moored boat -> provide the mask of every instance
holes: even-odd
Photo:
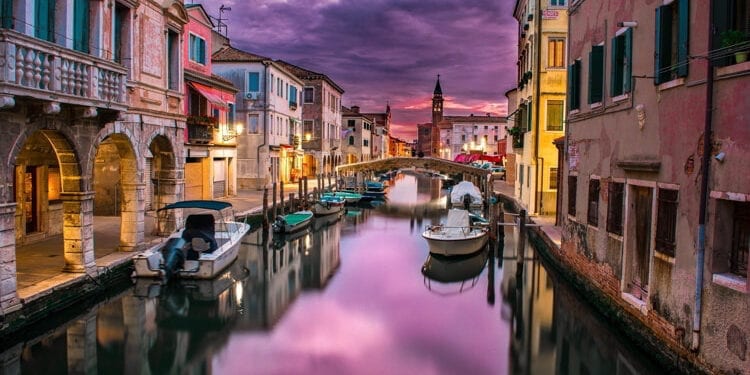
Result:
[[[227,267],[237,258],[239,246],[242,237],[250,228],[249,224],[235,221],[231,203],[207,200],[192,200],[182,201],[167,205],[159,210],[161,227],[161,221],[165,221],[164,225],[171,223],[177,228],[164,243],[144,251],[133,258],[136,277],[153,277],[169,279],[173,277],[196,279],[211,279]],[[179,218],[186,218],[182,224],[178,226]]]
[[[322,196],[320,199],[312,204],[311,210],[315,216],[321,216],[328,215],[340,212],[343,208],[346,202],[344,197],[338,196]]]
[[[291,233],[307,227],[310,223],[314,215],[312,211],[305,210],[285,215],[278,215],[272,226],[275,233]]]
[[[430,253],[446,255],[447,256],[471,254],[480,250],[486,245],[488,238],[489,226],[483,225],[472,225],[470,221],[469,212],[465,210],[457,209],[449,210],[447,219],[445,224],[435,225],[428,226],[422,235],[427,241]]]
[[[333,192],[327,192],[322,194],[322,198],[333,197],[342,197],[345,199],[346,203],[353,204],[357,203],[362,198],[361,194],[351,191],[335,191]]]
[[[482,195],[478,187],[468,181],[462,181],[451,188],[450,197],[451,204],[455,207],[464,207],[468,206],[471,208],[481,208],[483,205],[483,200]]]

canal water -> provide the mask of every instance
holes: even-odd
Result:
[[[348,208],[342,216],[317,218],[309,230],[283,237],[257,230],[245,236],[238,260],[215,281],[181,281],[164,286],[149,280],[140,280],[124,292],[83,311],[72,311],[71,318],[55,327],[28,330],[34,333],[15,342],[1,342],[0,374],[126,373],[131,374],[608,374],[640,374],[663,373],[645,355],[622,339],[616,327],[610,327],[567,285],[545,269],[532,247],[526,247],[522,261],[517,263],[515,228],[506,227],[499,243],[493,242],[481,253],[456,259],[430,255],[421,233],[426,225],[440,222],[446,217],[445,194],[439,179],[406,172],[395,176],[386,201]]]

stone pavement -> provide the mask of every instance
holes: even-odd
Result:
[[[539,224],[541,230],[559,249],[561,245],[561,229],[559,226],[555,226],[555,215],[545,215],[535,216],[533,215],[529,217],[529,222],[532,223]],[[506,181],[495,180],[493,184],[493,191],[497,194],[502,195],[515,202],[517,207],[522,205],[514,197],[514,189],[513,185],[506,183]]]
[[[16,247],[17,291],[22,303],[26,303],[54,292],[55,290],[86,279],[89,275],[77,273],[67,273],[62,271],[64,265],[63,248],[63,236],[60,234],[41,241]],[[109,217],[97,216],[94,219],[94,240],[96,264],[99,273],[130,261],[137,252],[118,252],[120,228],[120,216]],[[236,217],[242,217],[262,212],[263,190],[241,190],[234,196],[217,199],[232,203]],[[146,212],[144,227],[145,238],[139,248],[146,249],[164,240],[164,237],[155,236],[156,220],[155,211]],[[284,184],[285,201],[290,193],[298,194],[298,184]],[[308,182],[308,194],[317,186],[317,181],[312,180]],[[269,188],[269,207],[272,199],[272,192]]]

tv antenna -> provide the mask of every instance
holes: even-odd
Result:
[[[217,30],[220,34],[221,33],[223,27],[224,32],[224,36],[227,37],[228,35],[227,24],[222,21],[228,20],[229,19],[224,17],[224,12],[226,11],[227,12],[232,10],[231,7],[226,6],[222,4],[219,9],[219,16],[217,20]]]

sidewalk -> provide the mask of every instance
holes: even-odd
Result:
[[[555,215],[532,216],[528,217],[531,223],[539,224],[541,232],[559,249],[561,245],[562,228],[555,226]],[[493,184],[493,189],[494,193],[504,196],[507,199],[513,202],[516,207],[522,207],[519,201],[514,198],[514,187],[502,180],[495,180]]]
[[[70,285],[86,279],[88,274],[62,272],[64,265],[63,236],[60,234],[38,242],[16,247],[17,292],[22,304],[38,299]],[[120,228],[120,217],[95,216],[93,225],[94,249],[98,275],[131,261],[139,251],[127,252],[118,252]],[[263,190],[239,190],[235,196],[216,199],[232,203],[236,217],[243,217],[262,212]],[[155,235],[156,219],[155,212],[146,212],[144,223],[144,242],[138,246],[142,250],[162,242],[164,238]],[[284,184],[285,202],[291,192],[298,196],[298,184]],[[313,189],[317,187],[317,180],[308,180],[308,193],[312,193]],[[272,205],[272,191],[269,187],[268,205]]]

